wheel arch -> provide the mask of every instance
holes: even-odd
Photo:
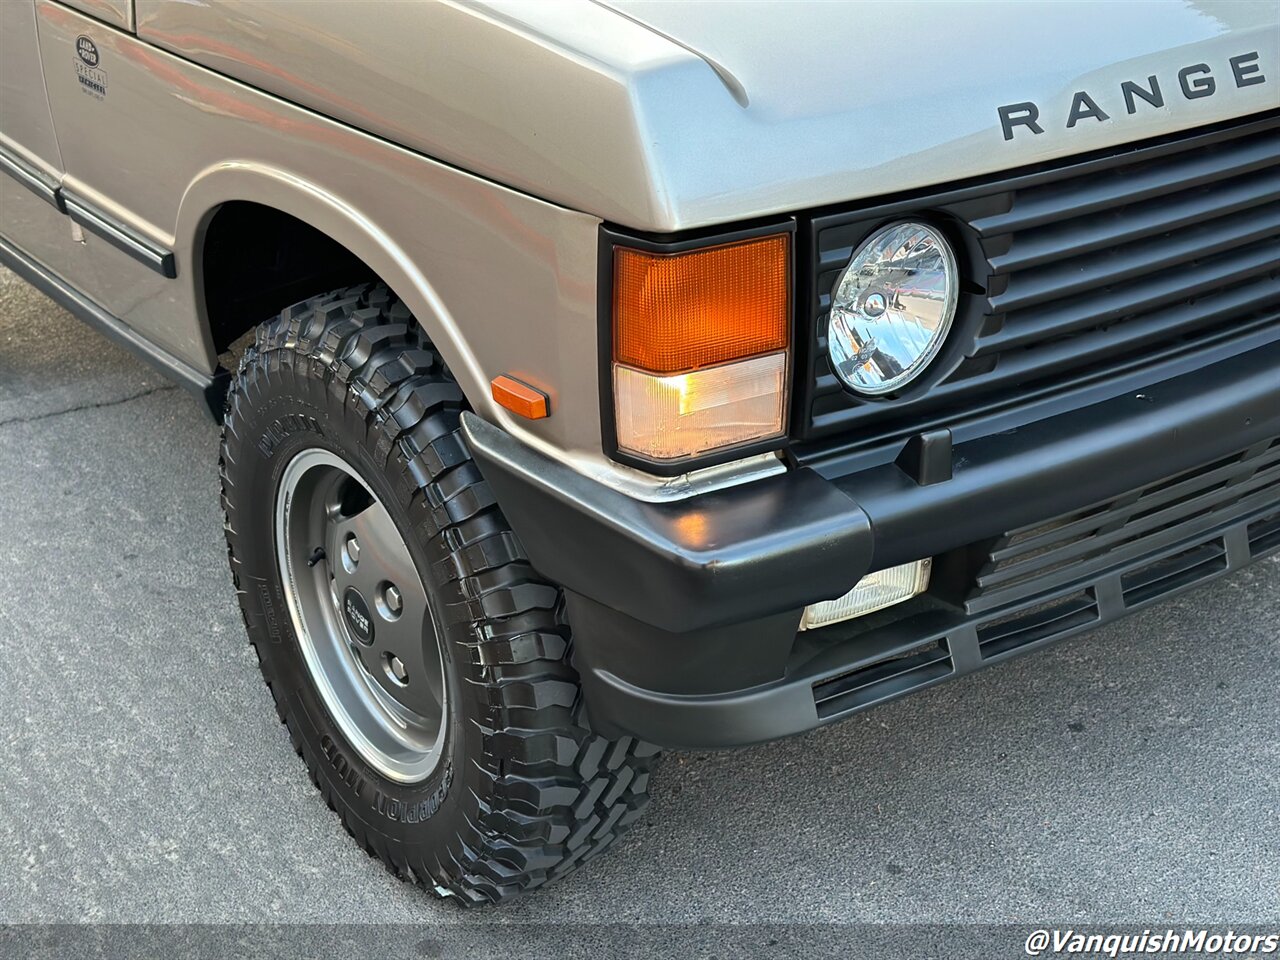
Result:
[[[203,170],[186,191],[180,205],[176,230],[181,253],[190,267],[192,293],[209,357],[214,358],[239,334],[270,318],[270,313],[243,318],[241,328],[227,322],[225,302],[220,303],[218,286],[228,281],[210,261],[210,241],[218,241],[228,211],[253,208],[267,217],[286,217],[350,258],[348,278],[381,280],[408,306],[470,400],[486,383],[476,358],[467,345],[448,308],[420,266],[385,230],[337,193],[291,171],[259,163],[227,161]],[[329,286],[303,292],[289,303],[343,284],[345,276],[337,276]]]

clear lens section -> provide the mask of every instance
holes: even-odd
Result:
[[[837,376],[855,391],[872,395],[890,393],[915,379],[939,352],[954,317],[958,292],[958,280],[955,257],[942,234],[923,224],[906,223],[889,226],[875,233],[859,248],[835,285],[829,325],[829,356]]]
[[[714,449],[775,436],[783,433],[786,353],[781,352],[677,375],[659,376],[614,364],[614,381],[618,448],[653,459],[670,460],[698,455]]]
[[[868,614],[905,601],[925,591],[928,587],[932,560],[926,559],[872,573],[860,580],[850,592],[837,599],[814,604],[806,608],[800,624],[800,630],[814,629]]]

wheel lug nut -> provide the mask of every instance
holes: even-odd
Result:
[[[388,654],[388,666],[393,677],[402,684],[407,683],[407,670],[401,660],[394,654]]]
[[[359,563],[360,551],[360,546],[359,542],[354,535],[348,537],[344,545],[344,549],[345,555],[350,567],[353,568]]]
[[[397,615],[402,611],[403,603],[401,595],[397,587],[390,585],[386,589],[384,595],[385,602],[388,609],[393,615]]]

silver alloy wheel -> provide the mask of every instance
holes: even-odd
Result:
[[[402,783],[416,783],[427,777],[441,760],[447,723],[447,690],[438,637],[425,590],[415,564],[389,513],[351,465],[328,449],[312,448],[297,454],[286,467],[277,492],[275,508],[275,548],[290,615],[308,670],[327,709],[353,748],[383,776]]]

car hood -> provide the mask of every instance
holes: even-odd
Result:
[[[638,104],[670,211],[668,226],[691,226],[732,217],[820,205],[947,182],[1185,129],[1280,106],[1280,6],[1270,3],[1193,1],[1116,3],[752,2],[747,0],[671,3],[652,0],[599,0],[602,4],[704,59],[729,96],[695,96],[691,85],[682,91],[640,88]],[[1043,134],[1016,125],[1007,139],[998,107],[1034,102]],[[1154,74],[1165,102],[1159,108],[1137,99],[1130,114],[1120,85],[1127,80],[1148,87]],[[1183,94],[1178,71],[1204,64],[1214,91],[1191,85],[1192,98]],[[1238,86],[1230,60],[1240,56],[1246,82]],[[1087,113],[1068,128],[1073,103]],[[1099,119],[1078,95],[1084,92],[1106,119]],[[1188,85],[1207,75],[1198,68],[1185,78]]]

